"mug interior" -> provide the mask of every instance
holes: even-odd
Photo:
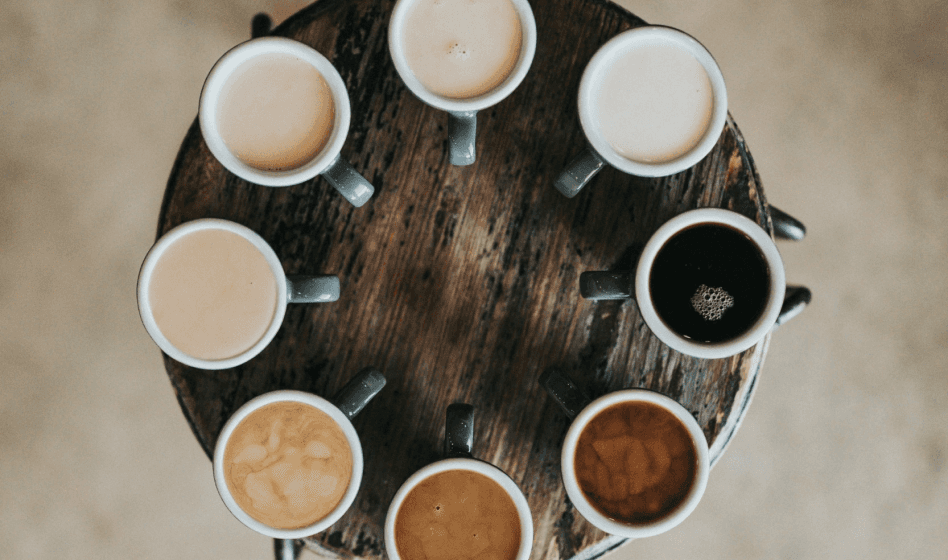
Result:
[[[561,469],[566,492],[576,509],[594,526],[610,534],[628,538],[640,538],[660,534],[678,525],[695,509],[706,488],[710,467],[707,442],[702,430],[692,415],[676,401],[662,394],[643,389],[630,389],[610,393],[588,404],[572,422],[565,437],[561,454]],[[674,415],[687,429],[697,454],[695,477],[687,493],[677,506],[662,518],[650,522],[629,524],[613,520],[599,512],[588,500],[579,485],[574,463],[580,435],[592,419],[610,406],[625,402],[648,402],[659,406]]]
[[[396,493],[389,507],[386,517],[384,529],[384,537],[387,554],[391,560],[403,560],[398,552],[395,536],[395,523],[400,507],[410,492],[421,482],[438,473],[457,470],[471,471],[486,476],[500,485],[514,503],[520,520],[521,538],[520,546],[515,560],[527,560],[531,554],[533,539],[533,530],[532,515],[525,497],[520,489],[508,475],[493,465],[476,459],[464,458],[452,458],[438,461],[430,464],[416,472],[406,480]]]
[[[175,360],[193,367],[210,370],[230,368],[246,362],[261,352],[269,343],[278,331],[284,317],[287,303],[287,292],[286,277],[279,259],[266,241],[251,229],[231,221],[207,218],[183,223],[164,234],[147,253],[138,277],[137,296],[140,315],[146,330],[162,351]],[[183,237],[196,231],[209,229],[222,230],[237,234],[248,241],[262,254],[274,276],[277,290],[276,301],[277,306],[272,321],[262,337],[250,348],[234,356],[218,360],[206,360],[189,355],[172,344],[159,328],[153,314],[150,303],[151,279],[156,266],[166,250]]]
[[[231,49],[218,60],[207,76],[201,95],[199,107],[199,124],[207,146],[218,161],[234,174],[250,182],[266,186],[288,186],[303,182],[323,172],[338,156],[347,135],[350,123],[350,106],[345,84],[338,72],[322,54],[305,44],[290,39],[278,37],[262,37],[244,42]],[[264,170],[249,165],[235,155],[222,139],[218,123],[220,99],[223,90],[237,69],[250,60],[270,54],[284,54],[293,56],[312,66],[322,75],[332,94],[335,111],[333,129],[325,145],[313,158],[301,165],[292,169],[277,171]]]
[[[604,44],[594,55],[588,64],[581,79],[578,96],[578,106],[581,125],[590,144],[609,164],[626,173],[644,177],[658,177],[671,175],[692,167],[707,155],[715,145],[723,129],[727,115],[727,95],[723,77],[719,67],[707,49],[692,37],[677,29],[661,26],[644,26],[627,30],[617,35]],[[711,84],[712,102],[711,119],[700,140],[690,150],[670,160],[658,162],[646,162],[629,159],[617,151],[606,139],[601,130],[597,108],[602,83],[615,61],[624,54],[647,45],[673,45],[683,49],[695,57],[707,74]]]
[[[762,339],[774,325],[780,312],[785,292],[785,274],[781,258],[773,241],[767,233],[753,221],[733,211],[716,208],[703,208],[682,213],[662,225],[651,237],[643,250],[637,266],[635,278],[635,293],[639,311],[651,331],[668,346],[682,353],[700,358],[723,358],[748,349]],[[746,235],[758,249],[766,264],[769,274],[768,298],[760,315],[752,325],[739,335],[723,342],[711,343],[697,342],[682,336],[671,329],[659,315],[652,300],[649,284],[652,267],[659,252],[671,238],[686,228],[703,224],[716,224],[728,226]]]
[[[392,12],[389,27],[389,50],[398,73],[408,88],[419,98],[428,105],[445,111],[456,112],[476,111],[494,105],[512,93],[525,77],[532,63],[536,48],[537,33],[535,20],[532,9],[526,0],[510,0],[520,19],[522,35],[520,55],[517,62],[505,80],[492,90],[483,94],[468,98],[450,98],[439,95],[431,91],[422,84],[411,69],[405,54],[403,26],[411,8],[417,0],[398,0]]]
[[[339,519],[349,508],[357,495],[361,482],[364,467],[361,443],[357,433],[351,422],[337,407],[327,400],[314,394],[291,390],[278,390],[261,395],[252,399],[239,408],[224,425],[216,443],[213,458],[213,467],[215,483],[221,499],[234,516],[246,526],[260,533],[273,538],[288,539],[302,538],[323,531]],[[244,511],[235,500],[227,485],[224,469],[224,459],[226,448],[231,436],[241,421],[258,409],[269,404],[288,401],[300,403],[311,406],[329,415],[343,432],[349,445],[352,455],[352,469],[349,485],[339,504],[326,516],[310,525],[295,529],[278,529],[262,523]]]

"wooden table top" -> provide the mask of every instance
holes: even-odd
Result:
[[[195,121],[185,138],[169,180],[159,220],[158,235],[183,222],[203,217],[227,218],[252,228],[271,244],[289,274],[337,274],[343,294],[335,304],[290,305],[278,335],[261,354],[240,367],[218,371],[195,370],[165,356],[165,365],[184,413],[203,449],[211,456],[217,436],[231,413],[251,398],[275,389],[298,389],[329,397],[365,365],[383,371],[389,383],[353,422],[363,442],[366,465],[361,490],[349,512],[326,532],[307,538],[305,545],[330,557],[384,557],[383,524],[387,508],[398,487],[415,471],[440,457],[446,406],[457,401],[475,406],[475,456],[499,466],[519,484],[531,505],[535,527],[534,559],[595,558],[622,543],[587,524],[568,501],[560,477],[559,455],[569,421],[537,381],[551,365],[567,372],[592,397],[620,388],[645,387],[673,397],[695,415],[709,442],[713,463],[718,460],[746,412],[771,336],[743,353],[722,360],[702,360],[674,352],[649,333],[633,301],[592,302],[579,298],[579,273],[589,270],[632,270],[645,241],[661,224],[680,212],[697,207],[725,207],[741,213],[773,232],[769,209],[744,139],[730,116],[715,149],[693,169],[663,179],[636,178],[607,167],[576,198],[566,199],[553,187],[554,178],[585,145],[576,110],[576,93],[583,68],[600,45],[619,32],[645,23],[615,4],[593,0],[532,0],[539,37],[532,70],[511,97],[479,113],[477,163],[463,168],[448,164],[447,116],[422,104],[401,82],[388,55],[387,24],[394,0],[321,0],[288,19],[272,33],[308,43],[332,61],[346,82],[352,104],[352,126],[341,155],[374,184],[376,195],[362,208],[353,208],[320,177],[286,189],[252,185],[227,172],[209,153]]]

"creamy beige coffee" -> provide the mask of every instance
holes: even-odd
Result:
[[[519,514],[513,501],[499,484],[487,476],[467,470],[450,470],[435,474],[423,480],[410,491],[400,506],[396,516],[394,533],[397,550],[402,560],[514,560],[519,550],[521,537]]]
[[[182,236],[164,250],[154,267],[149,283],[148,302],[157,327],[173,346],[188,355],[203,360],[221,360],[236,356],[250,349],[263,337],[273,320],[276,312],[278,291],[275,276],[264,255],[247,239],[230,231],[219,229],[198,229]]]
[[[232,153],[249,166],[262,170],[278,171],[295,169],[313,159],[325,146],[333,130],[335,115],[335,106],[330,89],[321,73],[310,64],[295,56],[283,53],[270,53],[257,56],[241,64],[228,79],[221,91],[217,119],[220,136]]]
[[[522,26],[514,5],[508,0],[417,0],[412,5],[406,17],[403,31],[405,56],[414,75],[431,92],[444,97],[459,99],[474,97],[489,92],[501,84],[509,75],[519,59],[522,40]]]
[[[689,51],[673,43],[660,41],[651,41],[636,45],[618,56],[605,71],[596,106],[596,114],[605,140],[620,154],[630,160],[646,163],[661,163],[680,157],[696,146],[710,125],[713,105],[712,85],[705,69]]]
[[[342,429],[329,415],[312,406],[294,401],[285,401],[266,405],[252,412],[237,425],[227,443],[224,454],[224,477],[228,489],[241,509],[259,522],[277,529],[294,529],[308,526],[324,518],[341,502],[350,482],[353,462],[352,451]]]

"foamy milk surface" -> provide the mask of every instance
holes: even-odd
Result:
[[[412,72],[427,89],[440,96],[451,98],[470,98],[486,93],[500,85],[512,71],[520,55],[523,29],[518,15],[510,0],[416,0],[409,8],[403,31],[405,55]]]

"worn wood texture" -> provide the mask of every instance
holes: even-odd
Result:
[[[553,188],[554,177],[585,144],[577,116],[575,95],[583,68],[597,48],[618,32],[644,22],[611,3],[592,0],[534,0],[539,40],[531,73],[509,98],[478,116],[478,161],[468,168],[448,165],[445,115],[423,105],[401,83],[388,56],[386,27],[393,0],[322,0],[287,20],[273,33],[306,42],[331,59],[346,82],[352,102],[352,129],[341,154],[376,185],[376,196],[360,210],[352,207],[321,178],[288,188],[268,188],[246,183],[225,171],[206,148],[196,123],[189,129],[169,180],[158,228],[159,235],[183,221],[205,217],[226,218],[252,227],[272,245],[289,274],[335,273],[342,279],[342,299],[332,304],[290,306],[279,334],[264,352],[240,368],[202,372],[165,358],[165,365],[184,413],[208,455],[226,418],[248,399],[270,390],[292,388],[330,396],[357,370],[370,364],[384,372],[390,383],[355,421],[365,450],[365,473],[360,493],[349,513],[327,531],[307,539],[307,546],[335,558],[384,556],[382,527],[387,507],[397,488],[414,471],[439,457],[446,406],[459,400],[475,405],[476,456],[499,466],[521,486],[532,507],[536,529],[533,559],[593,558],[621,543],[588,525],[567,500],[559,475],[559,452],[568,421],[536,381],[545,368],[556,365],[571,374],[591,396],[626,387],[646,387],[670,395],[692,412],[703,427],[715,462],[733,435],[749,403],[769,339],[730,359],[700,360],[670,350],[649,333],[633,302],[588,302],[578,296],[578,275],[585,270],[631,270],[647,237],[671,216],[695,207],[727,207],[742,213],[771,231],[768,209],[752,160],[736,124],[730,118],[714,151],[691,170],[663,179],[640,179],[607,168],[575,199],[566,199]]]

